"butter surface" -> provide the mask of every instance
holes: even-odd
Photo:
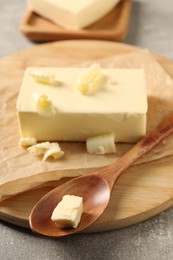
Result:
[[[51,218],[52,221],[56,223],[59,227],[63,228],[67,227],[71,227],[76,228],[78,225],[80,221],[82,213],[83,213],[83,201],[82,197],[71,195],[65,195],[63,198],[56,207],[53,212]]]
[[[28,4],[30,9],[36,12],[46,18],[66,28],[79,29],[87,26],[98,20],[108,13],[112,9],[113,9],[120,0],[106,0],[108,1],[102,0],[72,0],[68,1],[62,0],[28,0]]]
[[[21,133],[22,137],[34,137],[39,141],[58,141],[62,140],[75,141],[84,141],[89,137],[111,133],[114,134],[116,142],[135,142],[145,135],[146,130],[147,97],[146,92],[144,71],[140,69],[102,69],[105,79],[100,89],[96,92],[90,95],[82,95],[76,87],[77,80],[84,72],[86,68],[39,68],[31,67],[26,70],[17,102],[17,108]],[[37,110],[35,105],[34,96],[46,95],[52,103],[56,112],[54,116],[46,117],[40,115]],[[39,83],[33,80],[29,73],[35,70],[43,72],[50,72],[55,73],[57,78],[61,82],[61,86],[52,86]]]

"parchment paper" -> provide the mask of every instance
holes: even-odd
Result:
[[[93,169],[105,166],[112,163],[120,156],[131,147],[131,144],[117,144],[117,155],[91,155],[86,152],[85,143],[62,142],[60,145],[65,153],[65,156],[58,160],[51,160],[44,162],[41,161],[41,157],[35,157],[18,144],[20,139],[16,111],[16,101],[19,90],[22,77],[24,72],[24,68],[18,67],[19,78],[12,77],[5,79],[1,74],[0,85],[0,171],[0,199],[2,200],[8,197],[29,189],[37,187],[51,181],[60,179],[64,177],[73,177],[91,172]],[[163,118],[173,110],[173,82],[171,78],[165,71],[158,62],[155,61],[147,50],[142,51],[138,51],[128,54],[119,55],[96,61],[103,67],[130,68],[144,68],[146,75],[147,88],[149,109],[148,112],[147,133],[160,123]],[[138,164],[161,158],[173,154],[173,137],[170,137],[168,140],[149,153],[135,163]],[[81,65],[84,67],[94,62],[88,61]]]

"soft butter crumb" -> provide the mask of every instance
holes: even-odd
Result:
[[[87,94],[85,95],[91,94],[97,91],[101,86],[105,77],[105,76],[102,72],[101,68],[99,64],[92,64],[79,78],[77,82],[77,87],[79,91],[83,94]]]
[[[43,161],[47,160],[50,156],[51,157],[55,159],[57,159],[63,156],[64,154],[64,153],[61,149],[58,143],[52,142],[54,143],[46,142],[41,142],[43,143],[38,143],[40,144],[33,145],[27,149],[30,153],[36,156],[43,155]]]
[[[57,86],[61,84],[60,83],[56,78],[56,74],[55,73],[47,72],[37,71],[33,71],[28,74],[36,81],[36,82],[44,84],[53,86]]]
[[[42,95],[40,96],[39,96],[35,103],[37,112],[39,115],[47,117],[49,116],[53,116],[57,113],[56,112],[55,108],[53,104],[46,95]]]
[[[37,143],[37,139],[33,137],[21,137],[19,141],[19,144],[22,146],[31,146],[36,144]]]

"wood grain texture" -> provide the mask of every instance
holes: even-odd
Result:
[[[131,225],[147,219],[159,213],[173,205],[173,173],[172,175],[173,162],[172,157],[168,157],[161,160],[153,161],[149,163],[140,165],[140,167],[130,167],[127,175],[125,174],[120,177],[113,191],[110,203],[106,211],[99,220],[84,232],[91,232],[109,230],[123,227]],[[46,64],[50,66],[63,65],[70,65],[90,59],[98,59],[113,55],[130,52],[139,49],[132,46],[119,43],[115,43],[100,41],[67,41],[41,45],[33,48],[21,51],[0,59],[0,67],[2,72],[7,70],[12,64],[19,70],[21,69],[21,78],[23,73],[23,66],[28,66],[32,64],[36,65],[39,59],[39,65]],[[35,203],[46,193],[61,182],[51,182],[45,187],[40,187],[37,189],[22,193],[0,203],[0,218],[11,223],[22,226],[28,227],[28,217],[31,210]],[[170,61],[156,55],[154,56],[163,66],[173,78],[173,63]],[[4,84],[9,84],[8,81]],[[15,74],[15,69],[13,73]]]
[[[76,30],[66,29],[60,26],[56,25],[33,12],[27,10],[25,14],[21,23],[20,28],[23,34],[31,40],[36,41],[52,41],[56,40],[79,39],[94,39],[118,41],[122,41],[125,37],[127,33],[132,1],[130,0],[122,0],[111,12],[98,21],[91,25],[86,28],[80,30]]]

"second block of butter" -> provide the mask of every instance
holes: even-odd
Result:
[[[136,142],[146,134],[146,124],[147,98],[145,82],[145,74],[143,70],[139,69],[102,69],[105,79],[98,91],[89,95],[84,95],[80,93],[76,86],[78,78],[87,70],[83,68],[39,68],[31,67],[26,70],[20,91],[17,103],[17,108],[21,133],[21,137],[33,137],[40,141],[85,141],[88,137],[112,133],[114,134],[116,142]],[[36,97],[43,96],[47,97],[54,109],[51,116],[46,116],[39,114],[35,103]],[[48,75],[54,73],[60,85],[55,86],[44,84],[36,81],[30,76],[35,71]]]
[[[79,29],[88,26],[93,23],[97,21],[113,9],[120,0],[106,0],[108,1],[102,0],[69,0],[71,1],[63,0],[28,0],[29,6],[31,10],[61,26],[72,29]]]

